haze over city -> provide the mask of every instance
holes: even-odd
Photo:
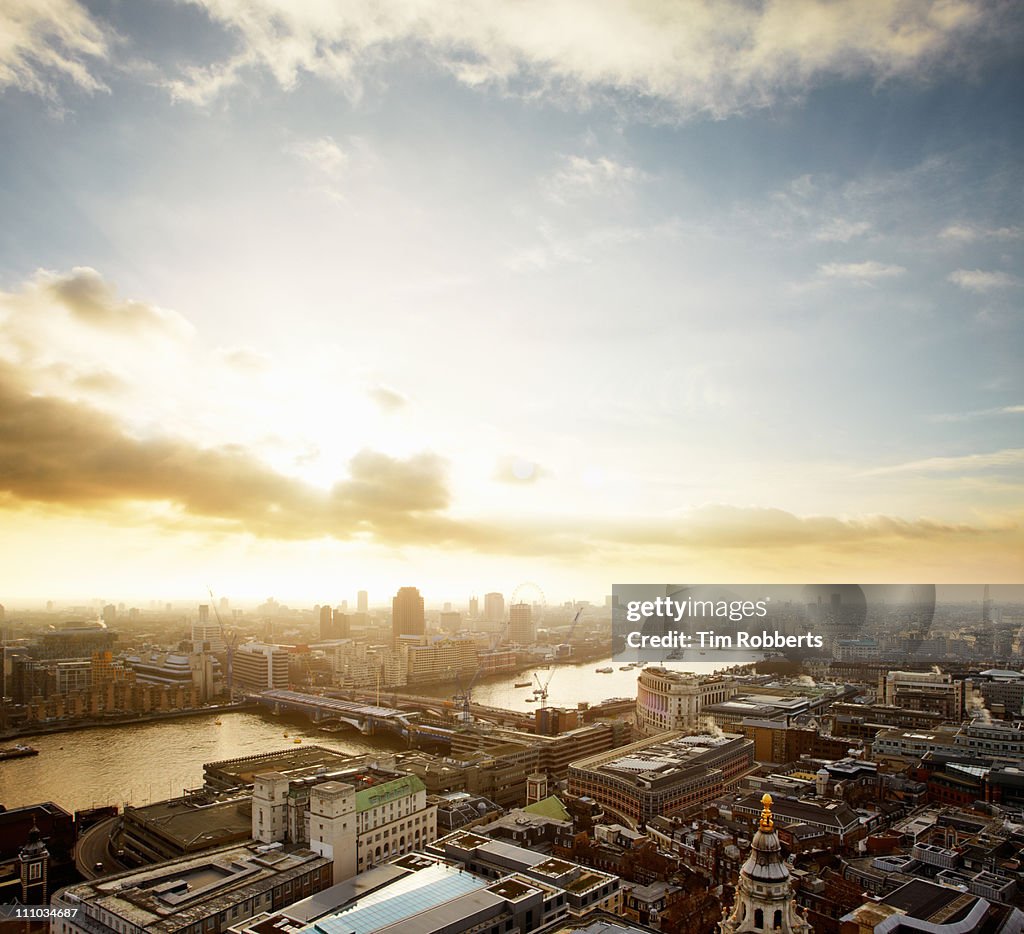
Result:
[[[446,601],[539,579],[552,598],[601,600],[615,582],[805,580],[1019,582],[1022,563],[1021,187],[1020,12],[1013,4],[896,2],[769,4],[532,4],[312,5],[259,0],[113,4],[61,1],[0,7],[0,343],[0,546],[5,600],[203,598],[207,584],[236,601],[336,599],[327,581],[389,598],[407,583]]]

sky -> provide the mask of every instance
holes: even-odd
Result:
[[[265,0],[0,0],[0,600],[204,598],[207,586],[233,599],[338,602],[365,588],[377,602],[405,584],[446,601],[535,581],[552,600],[602,598],[618,582],[1021,582],[1024,565],[1024,402],[1022,105],[1024,14],[1017,3],[973,0],[689,0],[400,0],[390,3]]]

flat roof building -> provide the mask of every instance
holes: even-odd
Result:
[[[689,735],[671,731],[615,750],[572,762],[569,767],[569,792],[576,795],[589,796],[632,826],[644,825],[649,819],[705,803],[720,796],[753,768],[753,742],[736,734],[708,735]]]
[[[129,858],[141,864],[149,864],[176,858],[251,839],[251,796],[247,794],[222,795],[196,793],[139,807],[126,807],[124,811],[124,831],[121,837],[121,844]]]
[[[255,776],[252,800],[252,838],[268,843],[303,844],[332,859],[335,883],[393,857],[426,846],[436,838],[437,806],[428,802],[424,784],[418,777],[356,762],[344,768],[293,773],[261,772]]]
[[[619,879],[570,863],[540,858],[540,864],[528,850],[508,855],[506,861],[523,865],[523,871],[505,870],[495,878],[489,873],[474,872],[463,859],[447,859],[436,853],[411,853],[362,873],[323,892],[275,913],[264,914],[232,928],[233,934],[372,934],[386,930],[390,934],[510,934],[533,934],[598,909],[588,908],[583,913],[575,907],[583,896],[593,899],[606,888],[606,896],[589,903],[617,911]],[[566,881],[568,888],[560,885],[555,876]],[[485,845],[487,838],[477,837]]]
[[[268,847],[251,844],[224,848],[198,856],[188,857],[67,887],[56,893],[51,902],[55,907],[78,909],[73,917],[54,918],[51,929],[55,934],[190,934],[220,934],[234,924],[263,911],[274,910],[327,888],[331,883],[331,861],[305,848]]]
[[[277,646],[260,643],[247,643],[240,646],[234,651],[232,677],[234,687],[255,692],[259,692],[275,688],[287,688],[289,683],[289,653]]]

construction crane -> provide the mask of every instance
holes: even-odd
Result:
[[[230,701],[234,701],[233,690],[233,661],[235,645],[237,644],[238,634],[234,632],[229,638],[217,606],[216,599],[209,585],[207,589],[211,599],[211,605],[218,623],[222,640],[226,646],[227,669],[227,691]]]
[[[538,687],[533,690],[534,696],[542,705],[546,703],[548,698],[548,688],[556,669],[557,668],[553,667],[542,684],[539,677],[535,672],[534,677]],[[567,640],[571,638],[575,630],[584,608],[580,607],[577,612],[566,637]]]
[[[467,687],[464,690],[460,689],[453,698],[456,705],[462,709],[462,716],[463,720],[467,721],[472,718],[469,709],[472,702],[472,690],[481,670],[478,664]],[[456,671],[456,685],[460,686],[460,680]]]
[[[456,670],[455,676],[457,691],[453,698],[454,704],[462,710],[462,718],[467,721],[471,718],[469,710],[472,700],[472,690],[480,673],[479,661],[467,688],[462,689],[460,679]],[[510,621],[506,619],[498,638],[498,645],[502,642],[508,632]]]

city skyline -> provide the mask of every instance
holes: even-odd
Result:
[[[0,9],[0,118],[7,129],[0,146],[0,453],[0,543],[7,604],[103,593],[118,599],[202,597],[207,585],[237,600],[320,598],[338,578],[382,596],[410,584],[452,597],[525,580],[556,581],[551,593],[597,600],[622,581],[1019,581],[1023,565],[1021,322],[1020,12],[1011,5],[908,2],[777,5],[597,6],[564,0],[544,8],[477,3],[456,14],[439,2],[382,11],[360,1],[329,8],[264,1],[113,5],[60,0]]]

